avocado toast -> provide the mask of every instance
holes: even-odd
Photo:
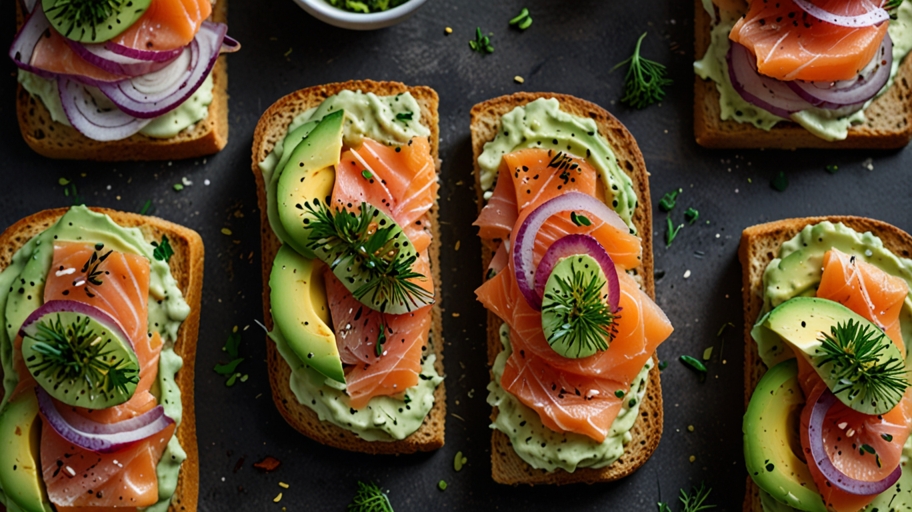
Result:
[[[745,311],[745,457],[750,474],[744,506],[745,512],[808,510],[827,510],[825,502],[839,510],[907,510],[912,504],[909,467],[897,467],[898,459],[911,451],[906,440],[912,427],[906,412],[909,394],[888,392],[872,408],[866,382],[856,374],[834,384],[832,369],[842,368],[819,359],[828,335],[843,344],[849,321],[870,334],[869,341],[882,357],[878,365],[889,362],[908,378],[903,339],[909,339],[909,284],[912,280],[912,262],[907,259],[912,243],[910,235],[886,223],[861,217],[835,216],[784,220],[750,227],[743,231],[739,255],[743,271],[743,295]],[[854,494],[839,491],[846,485],[832,483],[833,469],[858,482],[861,473],[868,485],[892,483],[887,477],[900,479],[875,496],[869,488],[854,488]],[[811,422],[815,401],[825,425],[821,429]],[[806,451],[815,448],[826,452],[819,457]],[[893,382],[889,389],[898,390],[907,384]],[[834,414],[841,414],[843,418],[828,426]],[[823,416],[827,398],[834,402]],[[820,495],[821,482],[825,482],[826,496]],[[854,442],[854,448],[841,445]]]
[[[302,89],[279,100],[262,116],[254,137],[252,164],[257,183],[261,218],[264,318],[270,334],[267,344],[270,381],[276,406],[291,426],[320,443],[352,451],[399,454],[438,449],[444,442],[445,395],[442,360],[443,344],[439,297],[428,296],[429,289],[439,289],[439,240],[436,199],[438,159],[437,95],[432,89],[391,82],[355,81]],[[321,256],[308,231],[315,209],[335,219],[363,217],[366,210],[377,212],[392,236],[403,243],[389,254],[412,270],[405,299],[384,304],[351,288],[363,275],[329,273],[326,254]],[[282,273],[287,269],[312,272],[311,302],[279,309],[276,298],[284,287]],[[365,386],[390,363],[406,363],[405,384],[389,379],[376,386]],[[401,158],[408,160],[416,171],[409,180],[395,180],[384,163]],[[294,193],[311,197],[288,201]],[[293,152],[284,150],[286,142],[296,145]],[[391,194],[396,188],[412,192]],[[416,215],[407,225],[400,220]]]
[[[47,210],[18,221],[0,236],[4,252],[0,262],[5,292],[13,279],[21,285],[2,297],[6,327],[0,335],[5,395],[0,417],[0,501],[11,510],[50,510],[50,505],[111,507],[126,498],[151,510],[197,510],[198,454],[196,441],[193,380],[203,269],[203,245],[196,232],[159,219],[110,210],[75,207],[68,209]],[[126,362],[116,367],[132,397],[128,401],[115,389],[85,387],[90,402],[78,407],[68,405],[65,391],[77,385],[67,380],[51,387],[62,374],[48,370],[48,350],[22,359],[21,350],[35,350],[35,332],[25,325],[46,325],[44,319],[32,324],[36,309],[57,311],[49,317],[66,320],[79,310],[90,326],[108,325],[115,332],[130,332],[128,345],[122,337],[107,340],[102,349]],[[148,309],[131,313],[128,304],[145,302],[142,292],[129,292],[135,288],[118,286],[117,276],[136,277],[136,289],[149,291]],[[8,335],[14,323],[24,324],[22,344]],[[107,306],[103,297],[131,297],[121,305]],[[90,427],[98,433],[116,427],[122,434],[80,435]],[[146,425],[135,431],[120,426],[139,421]],[[138,375],[128,370],[138,359],[142,367]],[[139,437],[158,430],[175,434]],[[122,481],[133,481],[127,497]],[[90,260],[96,254],[96,260],[84,271],[81,266]],[[95,381],[92,373],[85,373],[87,384]],[[23,430],[32,432],[32,436],[15,436]],[[149,336],[143,319],[150,317]],[[93,469],[82,469],[82,464],[94,464]]]
[[[670,323],[650,300],[654,293],[650,199],[645,162],[632,136],[617,119],[597,105],[568,95],[544,93],[522,93],[496,98],[474,106],[470,116],[480,217],[476,223],[482,236],[485,283],[475,293],[488,310],[488,364],[493,368],[488,400],[492,406],[492,476],[498,483],[530,485],[609,482],[631,474],[651,456],[661,439],[663,410],[659,372],[653,361],[655,346],[671,333]],[[554,201],[569,201],[581,209],[558,226],[551,226],[559,217],[526,228],[553,241],[552,249],[573,236],[558,237],[562,232],[592,235],[579,240],[603,261],[605,251],[592,248],[591,237],[607,247],[618,266],[600,264],[607,277],[614,273],[630,302],[627,323],[620,322],[616,303],[607,311],[596,301],[590,304],[610,317],[601,329],[609,348],[577,352],[574,343],[544,342],[542,331],[548,331],[549,306],[547,293],[541,300],[541,314],[531,311],[520,320],[506,312],[511,302],[521,312],[529,295],[510,298],[509,286],[499,287],[496,282],[515,282],[516,247],[507,252],[506,236],[520,248],[524,221]],[[633,311],[652,313],[655,332],[638,339],[640,347],[633,355],[633,340],[625,329],[639,316]],[[628,349],[637,363],[603,372],[614,354]],[[553,199],[528,205],[517,214],[518,203],[528,196],[543,200],[550,194]],[[557,411],[542,406],[535,396],[552,394]],[[549,275],[545,290],[563,273],[557,269],[571,258],[564,258]],[[513,344],[530,343],[529,349],[512,351]],[[525,127],[525,122],[539,123],[533,134]],[[608,222],[616,229],[605,234]],[[583,210],[582,203],[597,202]],[[535,380],[542,386],[525,386]],[[527,315],[532,322],[523,329]],[[609,344],[618,341],[614,353]]]

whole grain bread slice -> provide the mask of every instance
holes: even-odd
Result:
[[[902,230],[884,222],[862,217],[846,216],[830,216],[787,219],[753,226],[743,230],[739,250],[739,259],[741,263],[743,284],[745,357],[744,366],[745,387],[744,404],[746,410],[756,386],[768,369],[760,358],[757,347],[751,336],[751,330],[763,307],[763,275],[769,263],[779,255],[781,245],[792,238],[807,226],[823,222],[842,223],[860,233],[871,232],[882,240],[886,248],[896,255],[905,258],[912,258],[912,236]],[[744,512],[762,512],[758,486],[748,476]]]
[[[436,91],[426,86],[411,87],[397,82],[381,82],[362,80],[316,86],[294,92],[278,100],[263,114],[255,130],[252,152],[252,169],[256,180],[261,222],[261,255],[263,283],[263,312],[267,329],[273,329],[268,283],[273,261],[281,243],[269,225],[264,181],[259,165],[286,134],[288,127],[295,117],[307,110],[318,106],[327,98],[345,90],[359,91],[385,97],[408,92],[416,99],[421,109],[420,122],[430,130],[429,140],[438,173],[440,169],[438,111],[439,100]],[[390,442],[372,442],[361,439],[354,433],[327,422],[321,421],[312,409],[298,402],[290,387],[291,368],[278,352],[274,342],[267,338],[267,360],[273,399],[279,411],[289,424],[301,433],[322,444],[346,450],[375,454],[401,454],[435,450],[443,446],[446,409],[445,384],[441,383],[435,390],[433,407],[418,430],[404,439]],[[440,251],[440,235],[438,221],[438,206],[437,201],[427,215],[432,231],[432,241],[429,251],[433,280],[437,291],[441,290],[439,257]],[[440,297],[438,292],[437,301],[432,310],[431,342],[429,348],[437,357],[435,365],[438,373],[443,375],[443,336]]]
[[[203,271],[204,248],[202,240],[196,232],[182,226],[157,218],[102,208],[90,208],[94,211],[106,214],[117,224],[124,227],[138,227],[147,241],[160,241],[163,235],[167,236],[174,253],[169,262],[171,272],[190,307],[190,314],[180,327],[174,349],[183,360],[183,365],[176,375],[175,380],[181,391],[182,420],[175,434],[188,457],[181,466],[176,490],[169,508],[169,512],[196,512],[198,503],[199,477],[199,459],[196,429],[194,390],[195,360],[199,327]],[[9,266],[15,253],[34,237],[52,226],[68,211],[67,207],[42,211],[20,220],[5,230],[0,237],[0,272]]]
[[[561,110],[579,116],[593,119],[615,153],[620,167],[632,180],[638,198],[633,220],[643,244],[642,264],[635,271],[644,290],[654,299],[653,253],[652,248],[652,213],[647,171],[643,157],[631,133],[611,114],[595,104],[569,95],[549,93],[517,93],[492,99],[476,105],[471,110],[471,134],[474,158],[474,172],[479,211],[484,205],[478,161],[486,142],[493,140],[501,127],[500,118],[513,109],[541,98],[555,98],[561,103]],[[622,478],[634,472],[652,455],[659,443],[663,429],[663,409],[659,370],[654,366],[649,373],[649,382],[644,400],[640,408],[640,416],[631,431],[633,438],[622,457],[614,463],[602,469],[582,468],[570,473],[563,470],[549,472],[532,468],[517,455],[506,435],[496,429],[492,434],[492,476],[495,481],[506,484],[557,484],[609,482]],[[496,356],[502,349],[499,332],[502,322],[495,314],[488,312],[487,341],[488,365],[493,366]],[[486,269],[493,255],[492,247],[484,245],[482,269]],[[494,407],[491,420],[497,417],[498,409]]]
[[[174,160],[198,157],[214,154],[224,148],[227,143],[229,126],[228,115],[228,79],[226,56],[218,58],[212,71],[213,83],[213,99],[209,107],[207,117],[172,138],[162,139],[136,134],[124,140],[103,142],[90,139],[71,127],[54,121],[42,101],[34,97],[19,84],[17,90],[17,116],[21,133],[26,143],[36,152],[49,158],[103,161],[135,161]],[[218,0],[213,7],[210,19],[215,22],[227,22],[227,0]],[[19,27],[24,20],[20,2],[15,2]]]
[[[694,92],[694,129],[696,141],[699,145],[709,148],[766,148],[789,149],[803,148],[848,149],[852,148],[889,149],[905,147],[912,139],[912,59],[906,58],[903,62],[892,86],[865,110],[867,121],[863,124],[851,127],[845,140],[837,141],[827,141],[816,136],[798,124],[789,122],[781,122],[768,131],[756,128],[751,124],[721,119],[720,95],[713,80],[704,80],[695,75]],[[695,57],[699,60],[704,56],[711,42],[712,19],[703,6],[702,0],[694,0],[695,14]]]

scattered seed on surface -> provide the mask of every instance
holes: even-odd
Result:
[[[231,236],[232,235],[232,231],[228,228],[222,228],[221,231],[221,233],[227,236]]]
[[[696,459],[697,458],[693,455],[692,454],[689,458],[689,461],[692,463],[694,463]]]
[[[284,482],[279,482],[278,484],[281,488],[286,489],[288,489],[290,485]]]
[[[445,34],[448,35],[453,33],[453,29],[450,27],[446,27],[444,30]]]
[[[524,82],[524,78],[521,76],[518,75],[514,77],[514,81],[519,84],[523,84]]]
[[[284,494],[280,492],[273,500],[274,503],[277,503],[281,501],[283,495]]]
[[[685,279],[688,279],[691,275],[691,271],[687,269],[683,275],[684,280]]]
[[[441,491],[445,491],[446,490],[448,485],[446,481],[442,480],[441,479],[438,483],[438,487]]]
[[[694,432],[695,429],[693,425],[689,425],[687,428],[688,432]]]

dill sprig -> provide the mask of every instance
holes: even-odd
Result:
[[[139,370],[126,359],[112,356],[114,351],[108,348],[111,339],[99,344],[100,337],[89,325],[91,319],[85,315],[73,323],[64,326],[58,314],[56,320],[49,322],[42,320],[37,324],[37,331],[33,338],[35,342],[31,348],[43,357],[28,366],[36,376],[43,372],[53,372],[53,378],[60,382],[69,380],[84,382],[89,390],[110,394],[116,392],[126,395],[131,394],[128,385],[136,385],[139,381]]]
[[[358,213],[345,210],[333,211],[318,199],[304,203],[308,213],[304,219],[305,225],[311,229],[308,247],[334,271],[343,264],[346,271],[353,275],[357,274],[364,284],[351,291],[354,297],[371,308],[383,312],[395,305],[404,305],[409,310],[418,309],[433,303],[434,295],[414,281],[427,279],[424,275],[412,270],[412,266],[417,260],[417,254],[405,250],[402,243],[404,235],[400,227],[369,203],[361,203]]]
[[[576,347],[577,354],[607,350],[614,333],[612,327],[615,317],[602,297],[602,290],[606,281],[595,273],[589,280],[584,272],[572,268],[572,276],[569,280],[559,275],[553,275],[558,286],[558,290],[546,292],[547,304],[543,305],[542,310],[554,313],[564,321],[546,338],[550,346],[560,342],[569,347]]]
[[[76,27],[89,25],[94,33],[95,29],[113,15],[121,11],[126,0],[59,0],[51,7],[45,11],[48,18],[58,22],[66,22],[70,24],[64,36],[69,37]]]
[[[364,483],[360,481],[357,482],[358,488],[352,501],[347,508],[347,512],[394,512],[388,497],[376,484],[372,482]]]
[[[640,56],[641,44],[647,33],[644,32],[639,38],[633,56],[615,65],[611,72],[625,65],[630,64],[625,79],[625,95],[621,98],[621,102],[638,109],[644,108],[663,99],[665,95],[663,87],[671,84],[672,80],[666,77],[666,69],[664,65]]]
[[[716,506],[705,503],[712,490],[711,488],[706,488],[702,482],[699,488],[693,487],[691,496],[681,489],[679,499],[684,506],[681,512],[699,512],[715,508]],[[670,505],[660,502],[656,505],[658,505],[659,512],[672,512]]]
[[[852,402],[861,394],[863,403],[898,403],[910,384],[903,359],[892,357],[882,361],[885,352],[892,344],[885,334],[874,326],[850,319],[831,328],[831,334],[823,333],[821,351],[825,356],[818,361],[818,367],[832,362],[835,380],[840,386],[832,390],[834,395],[849,391],[847,398]]]

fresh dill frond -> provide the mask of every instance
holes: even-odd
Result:
[[[50,373],[57,382],[78,381],[84,384],[89,390],[109,394],[116,392],[129,396],[131,392],[127,385],[136,385],[139,381],[139,369],[126,359],[116,357],[113,350],[108,347],[110,340],[100,343],[101,337],[90,326],[91,319],[85,315],[72,324],[64,324],[58,314],[55,320],[39,320],[32,350],[42,356],[28,365],[33,374]]]
[[[575,347],[577,354],[590,353],[607,350],[613,336],[612,327],[615,317],[601,294],[606,281],[597,274],[586,275],[583,271],[572,269],[572,277],[566,279],[562,276],[553,274],[558,289],[545,292],[547,302],[542,306],[542,311],[554,314],[562,320],[546,340],[553,346],[557,343],[567,346],[568,350]]]
[[[672,80],[666,77],[666,66],[641,56],[641,43],[648,33],[644,33],[639,37],[633,56],[615,65],[611,72],[625,65],[630,64],[625,79],[625,95],[621,98],[621,102],[638,109],[642,109],[663,99],[665,95],[663,88],[672,84]]]
[[[831,327],[831,333],[823,333],[820,350],[825,355],[816,363],[821,366],[832,363],[833,378],[839,385],[831,391],[837,396],[848,391],[847,398],[853,401],[860,396],[863,403],[897,404],[910,384],[904,362],[901,358],[889,357],[884,360],[886,351],[894,345],[884,333],[874,326],[850,319]]]
[[[366,483],[357,481],[358,488],[352,501],[347,508],[347,512],[394,512],[387,494],[382,491],[375,483],[371,482]]]
[[[705,504],[712,489],[705,487],[704,483],[701,483],[699,488],[693,487],[691,496],[689,495],[682,489],[680,492],[680,500],[684,506],[683,512],[699,512],[717,507],[715,505]]]
[[[358,212],[343,210],[332,211],[325,203],[315,199],[304,204],[308,213],[304,219],[305,225],[311,229],[308,247],[338,275],[342,273],[340,279],[359,301],[381,313],[400,306],[410,311],[432,304],[434,300],[433,292],[421,287],[417,281],[427,280],[426,276],[411,269],[418,257],[411,247],[401,227],[375,207],[367,203],[361,203]]]

